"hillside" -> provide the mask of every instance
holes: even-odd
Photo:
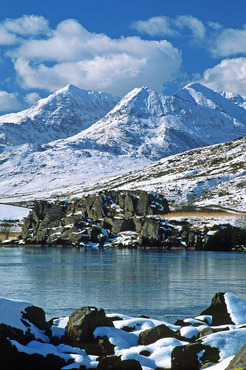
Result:
[[[131,190],[138,189],[153,191],[165,195],[171,205],[187,205],[201,207],[208,206],[218,210],[219,207],[242,211],[246,212],[246,169],[245,164],[246,142],[246,138],[242,138],[229,142],[192,150],[165,158],[146,167],[138,171],[122,176],[116,177],[101,185],[97,190],[101,188],[122,189],[127,189]]]

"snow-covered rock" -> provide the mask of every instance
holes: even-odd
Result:
[[[234,320],[241,323],[240,325],[213,326],[205,325],[202,320],[208,321],[208,316],[200,315],[198,319],[186,318],[181,326],[175,325],[145,317],[136,318],[116,313],[112,313],[104,317],[104,322],[110,321],[110,326],[102,326],[103,322],[90,316],[95,311],[100,312],[94,307],[84,307],[71,314],[70,319],[66,317],[52,320],[47,331],[42,331],[34,323],[23,316],[28,307],[33,307],[30,303],[0,298],[0,327],[1,335],[0,358],[0,370],[18,369],[25,370],[36,368],[61,370],[62,369],[78,369],[82,368],[91,369],[136,369],[151,370],[159,368],[199,370],[203,365],[210,369],[225,370],[230,361],[234,359],[235,364],[241,364],[245,355],[245,340],[246,336],[245,321],[246,301],[231,294],[225,293],[224,297],[228,311],[234,312]],[[89,342],[85,342],[82,332],[78,331],[78,337],[72,339],[71,344],[66,334],[71,318],[75,318],[75,323],[79,330],[80,325],[91,332]],[[23,332],[28,331],[30,335],[23,340],[16,330]],[[204,336],[200,335],[204,327],[212,329],[210,333]],[[80,313],[85,309],[90,320]],[[102,350],[101,355],[98,358],[98,350]],[[4,331],[7,325],[9,332]],[[110,347],[110,353],[106,352]]]

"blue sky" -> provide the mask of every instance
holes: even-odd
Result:
[[[16,0],[2,0],[0,26],[0,114],[23,109],[35,103],[40,97],[44,97],[70,83],[82,88],[106,91],[122,96],[135,87],[146,86],[161,93],[170,94],[188,83],[198,81],[213,89],[230,91],[246,95],[246,0],[240,0],[171,0],[46,0],[42,1]]]

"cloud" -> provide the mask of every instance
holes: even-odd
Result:
[[[23,15],[21,18],[15,19],[6,18],[4,21],[0,23],[0,45],[6,45],[19,44],[23,42],[23,38],[30,36],[36,36],[42,34],[47,34],[49,31],[48,21],[44,17],[40,16],[32,15]]]
[[[27,104],[30,105],[34,105],[37,101],[41,99],[40,95],[36,92],[30,92],[32,93],[28,93],[25,97],[24,99]]]
[[[196,39],[202,39],[205,37],[206,29],[202,22],[198,19],[190,15],[181,15],[175,18],[172,18],[164,16],[153,17],[147,20],[143,21],[137,21],[133,23],[131,27],[135,29],[140,33],[146,33],[152,36],[181,36],[180,30],[183,30],[184,28],[188,28]]]
[[[27,35],[37,35],[46,33],[49,29],[48,22],[44,17],[35,15],[24,15],[20,18],[16,19],[6,19],[3,23],[2,21],[2,26],[7,32],[24,36]]]
[[[18,99],[18,95],[15,93],[9,93],[5,91],[0,91],[0,112],[18,111],[21,108],[21,104]]]
[[[163,36],[176,36],[180,34],[176,31],[176,30],[172,28],[172,23],[170,18],[165,16],[159,16],[157,17],[153,17],[147,20],[143,21],[142,20],[134,22],[131,27],[132,28],[136,30],[140,33],[145,33],[151,35],[149,36],[154,36],[158,35]]]
[[[178,28],[182,29],[186,28],[190,29],[190,30],[195,38],[199,39],[203,39],[204,38],[206,33],[206,29],[202,22],[198,19],[190,15],[180,15],[182,16],[178,16],[174,23]]]
[[[240,57],[242,58],[226,59],[223,60],[213,68],[208,69],[204,72],[202,80],[200,82],[209,87],[216,90],[221,90],[230,92],[234,92],[246,96],[246,57]]]
[[[18,41],[17,40],[16,36],[10,33],[0,24],[0,45],[9,45],[14,44]]]
[[[246,52],[246,26],[242,29],[231,29],[233,28],[222,29],[221,31],[211,44],[210,52],[216,57],[226,57],[235,55],[240,54],[245,54]]]
[[[164,40],[160,41],[152,41],[144,40],[139,37],[122,37],[118,39],[113,39],[104,34],[100,34],[89,32],[75,20],[69,19],[58,24],[56,30],[49,30],[49,36],[23,41],[19,47],[8,51],[8,55],[12,58],[19,83],[25,88],[43,88],[51,92],[71,83],[83,88],[103,90],[121,95],[126,93],[131,89],[137,86],[146,85],[155,90],[162,92],[163,84],[173,80],[179,76],[182,63],[181,53],[171,43]]]

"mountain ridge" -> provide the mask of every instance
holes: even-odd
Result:
[[[26,143],[33,144],[41,144],[71,136],[87,128],[92,124],[104,116],[109,111],[113,108],[120,98],[112,94],[105,93],[91,90],[84,90],[72,85],[69,85],[48,96],[47,98],[41,99],[33,106],[21,112],[0,116],[0,144],[17,145]]]
[[[145,87],[134,89],[121,99],[107,95],[113,107],[102,117],[94,123],[85,123],[85,127],[74,135],[67,134],[63,131],[64,137],[54,138],[51,134],[45,142],[40,134],[37,141],[34,136],[24,142],[20,141],[19,125],[12,124],[11,129],[17,129],[19,135],[11,145],[1,146],[0,163],[0,180],[1,190],[0,199],[32,199],[45,197],[68,196],[80,188],[82,192],[104,182],[106,178],[122,175],[142,168],[165,157],[186,152],[193,149],[228,142],[246,134],[246,111],[239,103],[241,99],[237,95],[235,104],[230,100],[236,96],[215,92],[198,84],[190,84],[171,96],[163,96]],[[66,105],[62,106],[58,104],[58,110],[49,111],[54,119],[56,112],[62,121],[60,113],[66,110],[65,125],[68,125],[68,117],[73,121],[69,108],[70,100],[70,94],[74,97],[72,107],[77,115],[81,116],[81,109],[74,108],[74,102],[80,93],[80,89],[69,85],[35,105],[33,109],[58,97],[65,96]],[[99,112],[103,104],[95,98],[96,92],[88,90],[81,92],[92,101],[92,107],[95,101]],[[108,107],[107,99],[103,93],[100,96]],[[46,131],[52,131],[52,125],[47,124]],[[92,108],[87,106],[89,113]],[[56,132],[59,125],[55,124]],[[3,119],[3,115],[0,120],[3,124]],[[29,125],[33,124],[30,118]],[[74,120],[75,127],[78,122]]]

